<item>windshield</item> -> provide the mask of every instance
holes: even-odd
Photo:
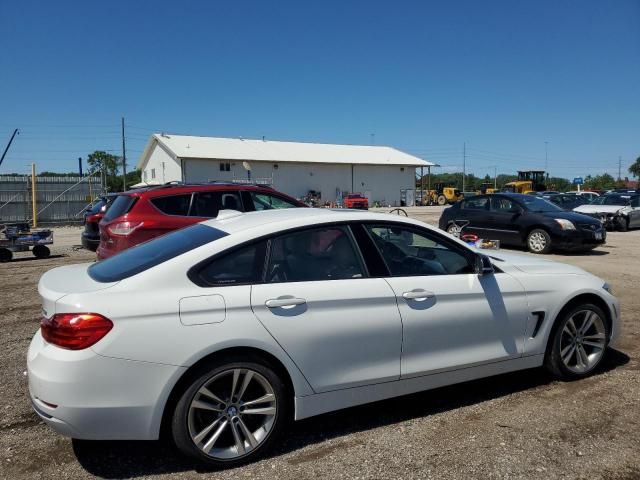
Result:
[[[524,196],[518,199],[523,205],[527,211],[536,213],[547,212],[552,212],[563,211],[563,209],[543,198],[535,196]]]
[[[177,256],[228,235],[226,232],[200,224],[178,230],[128,249],[107,259],[94,264],[87,269],[91,278],[99,282],[115,282],[135,275]]]
[[[629,203],[630,199],[619,195],[605,195],[607,196],[602,196],[594,198],[589,204],[596,205],[607,205],[624,206]]]

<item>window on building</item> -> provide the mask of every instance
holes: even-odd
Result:
[[[143,173],[143,179],[146,183],[147,179],[147,173],[146,169]]]
[[[155,168],[151,169],[151,178],[154,179],[156,178]]]
[[[224,162],[220,162],[220,171],[230,171],[230,163]]]

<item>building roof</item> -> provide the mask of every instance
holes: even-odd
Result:
[[[191,158],[221,160],[320,163],[343,164],[391,165],[419,167],[433,166],[436,164],[387,146],[372,146],[327,144],[229,138],[207,137],[160,134],[152,134],[138,162],[138,168],[143,169],[154,147],[157,143],[174,158]]]

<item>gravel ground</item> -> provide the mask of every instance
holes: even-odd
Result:
[[[290,479],[335,478],[541,478],[640,479],[640,370],[639,359],[640,321],[640,231],[609,234],[607,245],[587,255],[551,255],[554,259],[580,266],[611,282],[621,302],[625,331],[618,351],[612,351],[599,373],[589,379],[572,383],[555,382],[543,370],[529,370],[449,387],[319,416],[296,423],[286,441],[269,458],[242,468],[220,472],[204,471],[178,456],[163,442],[97,442],[73,441],[59,436],[43,425],[31,410],[27,394],[25,355],[31,337],[38,327],[39,303],[36,288],[41,273],[56,266],[91,261],[94,254],[74,247],[79,241],[80,228],[57,229],[51,259],[39,260],[26,253],[18,254],[13,262],[0,265],[0,347],[2,364],[0,383],[0,478],[20,479],[105,477],[204,478],[273,478]],[[410,215],[435,224],[440,212],[438,207],[407,208]]]

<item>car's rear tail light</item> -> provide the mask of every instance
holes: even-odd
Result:
[[[128,236],[143,225],[143,222],[135,222],[125,221],[112,224],[107,226],[108,233],[115,235]]]
[[[99,314],[91,313],[64,313],[54,315],[50,318],[42,318],[41,323],[41,332],[44,340],[62,348],[73,350],[79,350],[87,348],[95,344],[107,334],[113,328],[113,323],[108,319]]]
[[[89,223],[98,222],[102,219],[103,215],[104,214],[93,214],[86,217],[86,222]]]

